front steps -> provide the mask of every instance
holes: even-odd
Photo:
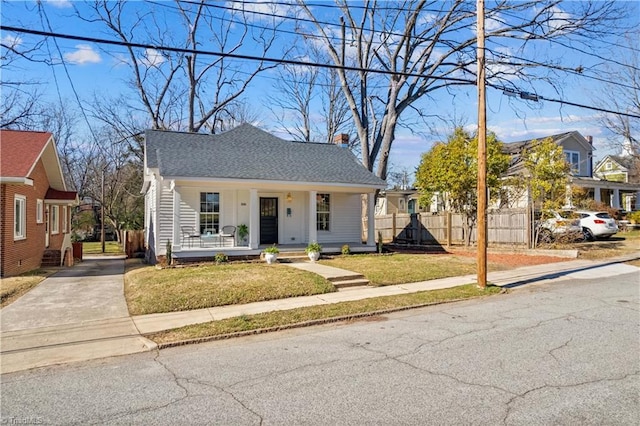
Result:
[[[42,259],[41,263],[41,267],[57,267],[61,266],[62,255],[60,250],[45,250]]]
[[[353,287],[369,286],[370,282],[362,274],[310,261],[307,255],[303,252],[281,252],[278,256],[278,262],[299,269],[308,271],[319,275],[331,282],[338,289]]]
[[[362,274],[353,273],[353,275],[349,275],[340,277],[328,277],[327,279],[332,282],[335,287],[339,289],[343,288],[354,287],[367,286],[371,283]]]

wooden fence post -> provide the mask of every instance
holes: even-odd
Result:
[[[451,247],[452,241],[452,215],[450,211],[446,211],[446,224],[447,230],[446,228],[447,240],[447,247]]]
[[[392,242],[394,242],[395,244],[397,235],[396,233],[397,231],[396,220],[396,212],[392,213]]]
[[[420,213],[416,213],[416,224],[417,240],[417,244],[420,245],[421,245],[422,239],[422,227]]]

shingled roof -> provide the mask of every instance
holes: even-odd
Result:
[[[250,180],[262,180],[309,183],[352,184],[384,188],[385,182],[366,169],[348,149],[334,144],[286,141],[248,124],[244,124],[227,132],[215,135],[154,130],[146,130],[145,139],[146,167],[159,169],[160,175],[166,178],[212,178]]]

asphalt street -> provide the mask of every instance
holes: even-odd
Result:
[[[1,377],[1,424],[235,424],[336,424],[343,425],[382,424],[494,424],[519,425],[574,424],[623,425],[640,424],[640,273],[625,265],[614,268],[577,273],[561,279],[513,289],[510,293],[489,298],[441,305],[345,323],[307,328],[126,356],[6,374]]]

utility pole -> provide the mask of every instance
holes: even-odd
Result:
[[[486,126],[486,103],[485,80],[485,29],[484,0],[477,0],[477,64],[478,110],[478,130],[477,134],[478,142],[478,172],[477,195],[477,239],[478,243],[477,252],[477,286],[483,289],[486,287],[487,279],[487,181],[486,136],[487,131]]]
[[[105,197],[104,190],[104,167],[102,168],[101,179],[101,245],[102,253],[105,253],[105,233],[104,212],[104,201]]]

